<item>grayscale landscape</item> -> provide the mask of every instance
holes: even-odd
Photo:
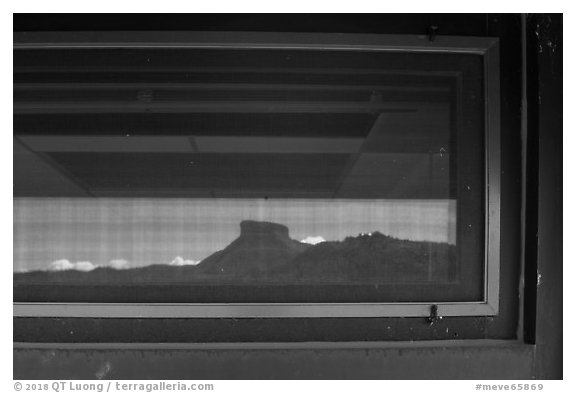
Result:
[[[240,235],[225,248],[214,253],[195,265],[152,264],[148,266],[118,269],[109,266],[96,268],[89,271],[81,271],[74,269],[56,271],[40,270],[14,273],[14,285],[39,284],[92,285],[126,285],[184,283],[209,285],[225,284],[315,284],[372,284],[397,282],[447,281],[456,259],[456,246],[446,243],[405,240],[373,232],[350,236],[341,241],[326,241],[315,244],[308,244],[291,238],[288,227],[277,223],[246,220],[240,223]]]

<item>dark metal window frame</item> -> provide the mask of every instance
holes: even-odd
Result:
[[[329,317],[429,317],[431,308],[436,305],[438,316],[491,316],[498,315],[500,271],[500,114],[499,47],[497,38],[443,36],[431,42],[427,36],[393,35],[292,34],[272,33],[136,32],[76,32],[72,33],[14,33],[14,49],[159,48],[282,49],[315,50],[444,53],[480,54],[484,60],[485,114],[485,247],[484,296],[481,302],[408,303],[236,303],[232,304],[214,303],[191,304],[151,303],[14,303],[14,317],[76,317],[109,318],[302,318]]]

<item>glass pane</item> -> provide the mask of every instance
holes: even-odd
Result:
[[[252,302],[464,301],[481,299],[483,284],[483,98],[481,57],[472,55],[284,50],[79,49],[75,50],[23,50],[15,53],[14,96],[14,295],[16,301],[175,302]]]

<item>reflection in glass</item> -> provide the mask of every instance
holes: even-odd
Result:
[[[31,285],[113,285],[168,284],[221,285],[343,285],[392,286],[407,283],[446,284],[460,281],[458,213],[461,193],[456,135],[460,123],[462,73],[481,70],[478,59],[464,55],[278,50],[75,50],[20,50],[15,57],[14,94],[14,283],[19,289]],[[478,78],[464,80],[470,87],[468,100],[479,100]],[[478,183],[471,182],[475,195],[482,195]],[[481,152],[482,145],[469,150]]]

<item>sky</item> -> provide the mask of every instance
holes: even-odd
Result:
[[[374,231],[404,239],[456,243],[456,200],[343,200],[299,199],[293,200],[186,199],[38,198],[15,198],[13,211],[14,239],[14,271],[68,269],[89,270],[96,266],[108,266],[123,268],[159,264],[183,265],[197,263],[214,252],[223,249],[239,235],[241,220],[254,220],[280,223],[288,227],[292,238],[301,241],[342,240],[346,237]]]

